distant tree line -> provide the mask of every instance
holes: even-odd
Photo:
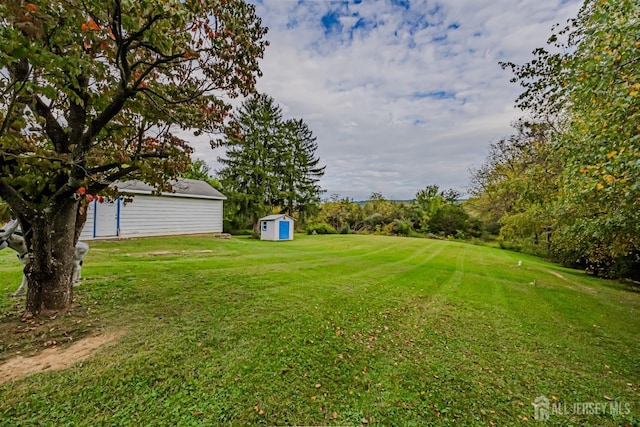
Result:
[[[337,233],[371,233],[388,235],[446,237],[452,238],[479,237],[483,231],[481,223],[470,216],[459,199],[461,194],[453,190],[440,191],[438,185],[431,185],[417,192],[414,200],[409,202],[395,202],[388,200],[380,193],[373,193],[368,201],[363,204],[335,195],[320,205],[317,214],[307,223],[307,232],[320,234]]]

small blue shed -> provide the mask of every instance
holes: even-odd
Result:
[[[291,217],[285,214],[275,214],[264,217],[260,219],[261,240],[282,241],[293,240],[294,228],[294,218]]]

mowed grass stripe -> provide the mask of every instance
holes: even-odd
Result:
[[[297,236],[294,242],[276,243],[237,238],[227,241],[207,237],[142,239],[120,242],[94,242],[83,272],[85,283],[76,290],[81,325],[92,324],[84,333],[115,330],[124,331],[118,344],[99,351],[91,359],[65,371],[40,374],[0,388],[0,425],[360,425],[363,419],[374,425],[517,425],[532,421],[532,402],[538,395],[554,396],[565,403],[599,401],[605,397],[631,404],[635,412],[617,418],[610,415],[554,416],[548,425],[618,425],[637,421],[639,369],[638,294],[612,282],[599,280],[519,254],[488,248],[431,240],[352,235],[346,236]],[[17,266],[0,257],[0,267],[19,278]],[[63,319],[56,319],[51,324],[64,331]],[[14,284],[0,283],[8,291]]]

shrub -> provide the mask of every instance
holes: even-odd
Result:
[[[308,235],[314,234],[314,230],[316,234],[337,234],[337,233],[336,229],[329,224],[323,222],[323,223],[308,224],[306,229]]]
[[[413,229],[411,222],[399,219],[395,219],[394,221],[389,224],[385,225],[382,230],[382,234],[391,235],[408,236]]]
[[[521,244],[516,242],[505,240],[499,240],[499,248],[504,249],[516,252],[522,252],[523,248]]]
[[[351,231],[349,223],[345,222],[340,229],[339,234],[350,234],[351,232]]]

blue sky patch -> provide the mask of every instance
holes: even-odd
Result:
[[[342,25],[339,20],[340,15],[338,11],[331,11],[324,15],[321,19],[322,24],[325,30],[325,34],[329,34],[333,32],[338,32],[342,31]]]
[[[432,9],[427,12],[429,15],[434,16],[440,12],[441,10],[441,6],[438,4],[436,4]]]
[[[391,0],[391,2],[393,5],[401,7],[407,10],[411,9],[410,8],[410,4],[409,0]]]
[[[428,92],[414,92],[411,97],[415,99],[420,99],[427,98],[440,100],[445,99],[456,99],[456,94],[452,92],[442,91],[432,91]]]

